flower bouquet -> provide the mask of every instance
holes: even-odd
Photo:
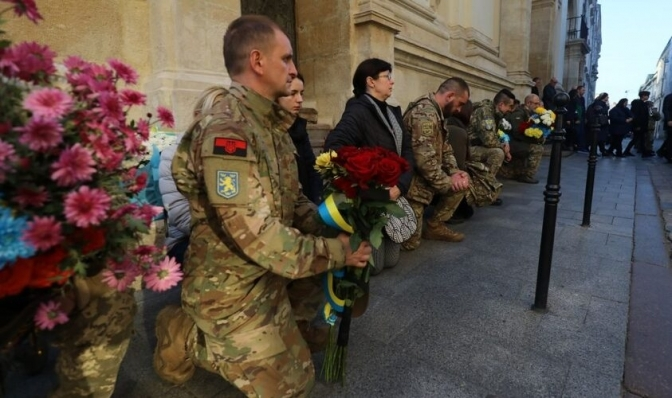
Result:
[[[359,148],[351,146],[345,146],[337,150],[321,154],[317,157],[315,168],[326,183],[324,192],[325,200],[319,207],[319,215],[327,225],[351,234],[350,239],[352,250],[356,250],[362,241],[369,241],[374,248],[378,248],[382,242],[384,228],[390,215],[401,217],[405,216],[405,212],[393,201],[389,199],[389,189],[397,185],[399,178],[409,167],[406,161],[395,153],[380,147]],[[344,381],[345,373],[345,363],[350,323],[355,302],[367,292],[370,269],[373,259],[364,269],[349,267],[343,270],[326,273],[325,278],[325,293],[327,300],[324,310],[325,320],[332,326],[330,339],[325,358],[323,373],[327,381]],[[335,330],[336,321],[340,316],[341,320],[337,337]]]
[[[550,134],[555,121],[556,116],[555,113],[542,107],[538,107],[526,122],[521,123],[519,126],[519,132],[523,134],[524,136],[529,138],[536,143],[542,143]]]
[[[64,58],[63,73],[58,73],[54,60],[56,54],[47,47],[34,42],[14,44],[7,40],[0,40],[0,243],[0,353],[14,347],[26,334],[35,329],[51,329],[70,320],[67,311],[74,278],[98,275],[112,288],[123,291],[141,276],[147,288],[160,292],[176,285],[182,275],[174,259],[164,258],[162,248],[140,243],[158,209],[132,200],[145,186],[148,176],[137,171],[137,161],[147,151],[144,144],[149,138],[152,117],[129,122],[126,115],[132,107],[145,105],[145,95],[130,88],[116,86],[134,84],[138,76],[132,68],[118,60],[111,60],[106,64],[89,63],[75,56]],[[14,5],[1,13],[11,10],[36,22],[41,18],[33,0],[3,0]],[[163,124],[172,127],[174,118],[169,110],[159,107],[158,118]]]
[[[511,130],[512,127],[510,123],[506,119],[502,119],[499,124],[499,127],[497,132],[498,136],[499,139],[502,144],[506,144],[510,142],[510,137],[506,132]]]

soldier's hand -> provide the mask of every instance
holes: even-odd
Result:
[[[389,189],[390,200],[396,201],[401,195],[401,193],[400,189],[396,186],[393,187]]]
[[[451,185],[452,190],[456,192],[468,189],[469,185],[469,181],[468,174],[460,171],[453,174],[451,177],[452,187]]]
[[[346,234],[342,233],[338,235],[338,239],[341,241],[344,246],[346,253],[345,261],[345,265],[363,268],[367,265],[369,259],[372,251],[371,245],[365,241],[361,243],[356,251],[352,252],[350,244],[350,236]]]

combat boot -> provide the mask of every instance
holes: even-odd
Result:
[[[530,184],[538,184],[539,182],[540,181],[534,178],[535,177],[527,176],[522,176],[518,178],[519,183],[520,182]]]
[[[450,242],[460,242],[465,238],[464,234],[452,230],[447,227],[444,223],[435,221],[427,220],[427,227],[423,230],[422,237],[429,240],[438,240]]]
[[[164,380],[177,385],[183,384],[189,380],[193,375],[195,371],[195,365],[190,356],[187,347],[189,336],[195,327],[194,321],[184,312],[180,306],[174,305],[169,305],[160,311],[156,320],[156,329],[157,345],[154,352],[153,360],[153,364],[156,374]]]

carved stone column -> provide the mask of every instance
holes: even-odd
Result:
[[[530,51],[530,42],[531,24],[529,23],[532,12],[532,0],[507,0],[505,4],[500,10],[500,58],[506,63],[507,77],[515,83],[514,92],[522,102],[525,96],[531,92],[531,76],[529,71]]]
[[[203,89],[213,85],[229,86],[230,80],[226,74],[222,52],[222,39],[228,23],[240,16],[240,0],[227,0],[208,3],[208,7],[203,7],[201,3],[188,0],[162,0],[149,2],[149,44],[151,73],[145,87],[148,97],[148,106],[153,107],[160,104],[171,108],[175,115],[177,131],[186,128],[193,118],[192,112],[194,103]]]
[[[529,70],[532,75],[540,77],[545,84],[555,74],[555,62],[563,62],[563,60],[555,59],[556,39],[556,26],[558,15],[557,0],[532,0],[531,23],[531,31],[529,36],[530,46]]]

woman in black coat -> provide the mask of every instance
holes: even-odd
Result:
[[[372,58],[364,61],[358,66],[353,77],[354,97],[348,100],[343,114],[340,121],[328,135],[325,142],[325,150],[335,150],[343,146],[370,147],[378,146],[395,152],[404,158],[409,164],[409,169],[401,176],[397,185],[389,190],[389,199],[394,200],[407,193],[411,182],[414,164],[411,137],[403,125],[401,109],[387,104],[386,100],[391,96],[394,83],[391,64],[380,59]],[[400,245],[386,238],[378,250],[374,251],[374,257],[375,269],[371,271],[374,275],[382,271],[383,267],[393,267],[398,261]]]
[[[411,143],[411,137],[404,127],[400,107],[394,107],[384,102],[391,96],[394,83],[392,76],[392,66],[385,61],[373,58],[363,61],[358,67],[353,78],[354,91],[355,96],[347,101],[345,109],[340,121],[328,135],[325,142],[325,150],[335,150],[343,146],[370,147],[379,146],[399,154],[409,163],[409,170],[401,176],[398,186],[390,190],[390,199],[395,200],[401,195],[405,195],[410,186],[414,161]]]
[[[600,131],[597,138],[601,156],[611,156],[611,153],[605,149],[605,144],[608,139],[609,133],[609,121],[608,117],[609,101],[609,95],[606,93],[601,93],[589,107],[586,111],[586,119],[588,122],[588,129],[593,123],[597,122],[600,126]],[[593,140],[589,139],[590,143]]]
[[[615,156],[620,157],[624,157],[622,145],[623,138],[629,133],[631,129],[632,115],[631,110],[627,108],[628,100],[624,98],[619,101],[617,105],[609,111],[609,118],[610,124],[609,128],[610,138],[610,149],[607,151],[613,155],[615,149],[616,153]]]
[[[299,73],[296,78],[292,81],[290,88],[291,92],[289,96],[279,98],[278,103],[286,110],[296,116],[296,120],[288,130],[297,151],[297,160],[299,179],[304,195],[315,204],[319,204],[322,200],[322,181],[320,176],[314,168],[316,158],[312,148],[306,128],[307,124],[307,120],[297,116],[300,110],[303,102],[304,80]]]

